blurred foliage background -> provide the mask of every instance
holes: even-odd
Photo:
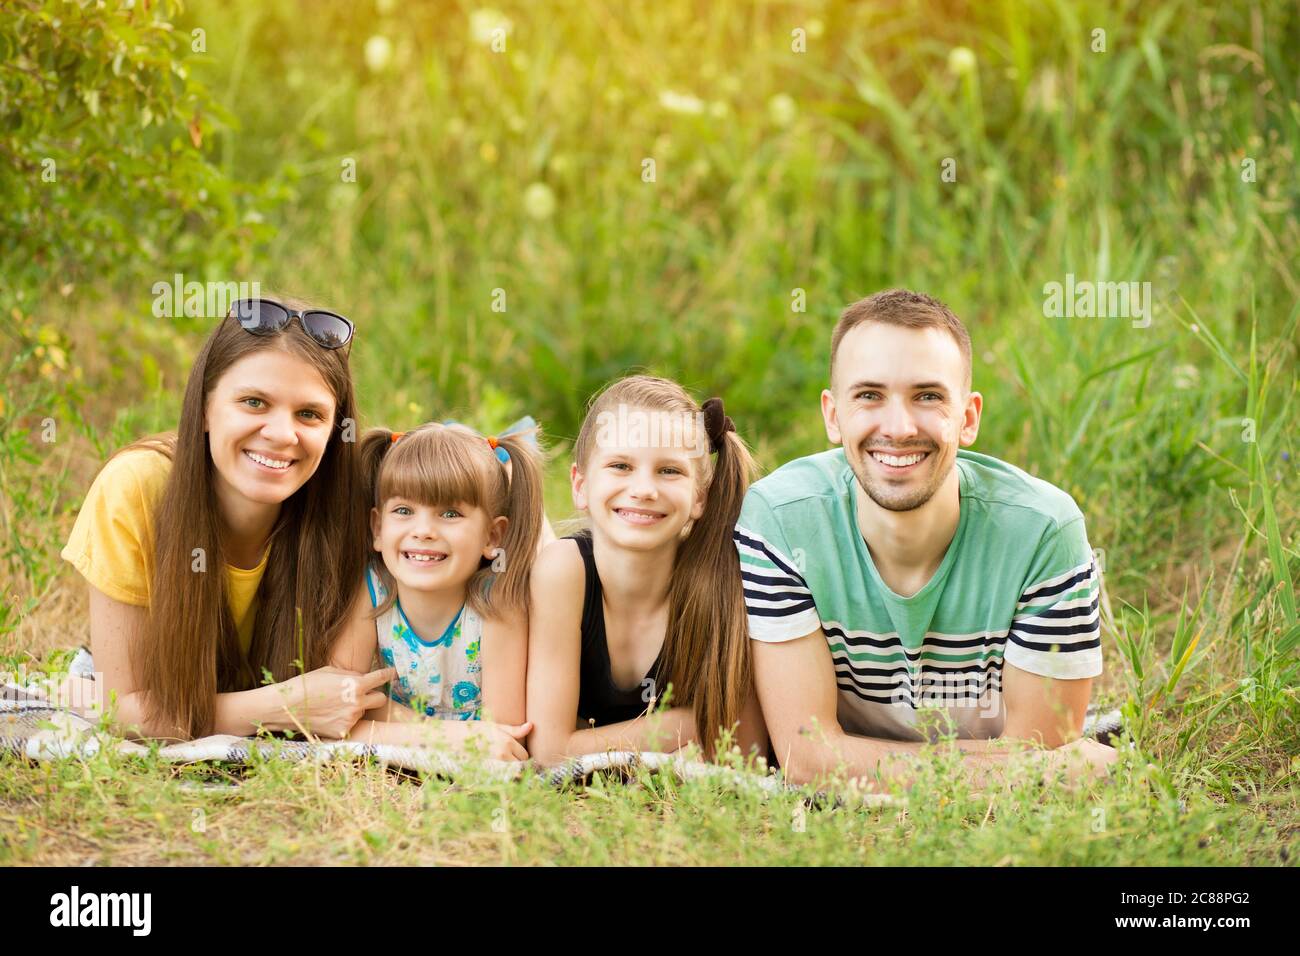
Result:
[[[1292,772],[1296,743],[1296,330],[1300,299],[1297,149],[1300,144],[1300,9],[1285,0],[1206,6],[1180,0],[837,2],[439,2],[263,0],[109,3],[14,0],[0,9],[0,248],[3,252],[0,421],[4,540],[0,650],[15,660],[81,639],[83,587],[56,559],[82,492],[107,453],[144,432],[173,426],[188,365],[214,317],[155,319],[152,286],[161,280],[244,281],[308,297],[357,320],[353,360],[366,422],[404,429],[433,417],[458,417],[490,430],[528,412],[543,422],[555,453],[547,499],[553,518],[567,516],[566,451],[590,395],[608,380],[636,367],[675,377],[703,398],[718,393],[766,467],[827,447],[817,408],[834,320],[847,302],[887,286],[909,286],[941,297],[970,325],[985,415],[978,447],[1067,488],[1081,505],[1104,561],[1115,614],[1107,619],[1108,690],[1143,718],[1152,746],[1195,756],[1195,772],[1233,790],[1242,774]],[[1123,318],[1045,318],[1043,286],[1067,278],[1150,282],[1156,304],[1149,328]]]

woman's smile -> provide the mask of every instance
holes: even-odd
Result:
[[[245,457],[251,461],[259,471],[274,473],[284,473],[289,471],[297,460],[258,452],[244,448],[243,453]]]

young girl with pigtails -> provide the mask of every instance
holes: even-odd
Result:
[[[359,442],[359,456],[371,512],[372,548],[349,629],[335,649],[335,666],[368,670],[374,658],[397,671],[384,702],[366,712],[347,737],[376,743],[439,744],[497,759],[528,759],[522,741],[532,726],[525,722],[525,689],[530,568],[545,527],[540,463],[527,438],[516,434],[485,437],[463,425],[431,422],[405,433],[373,428]]]
[[[699,406],[677,382],[638,374],[615,382],[593,400],[577,437],[570,474],[574,506],[590,515],[590,528],[544,547],[532,575],[527,687],[528,750],[535,761],[547,766],[577,755],[611,750],[673,751],[693,741],[710,757],[721,732],[732,730],[744,753],[767,754],[767,737],[754,690],[742,581],[732,533],[755,463],[717,397]]]

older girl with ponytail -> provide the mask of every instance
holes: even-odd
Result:
[[[483,436],[459,424],[428,423],[406,433],[373,428],[359,445],[365,499],[370,503],[371,546],[351,626],[336,648],[334,663],[345,670],[368,670],[375,656],[397,672],[386,697],[352,728],[348,738],[372,742],[442,745],[499,759],[526,760],[525,683],[529,573],[545,525],[540,464],[528,441],[522,435]]]
[[[575,507],[590,514],[590,529],[552,543],[542,551],[532,577],[527,693],[530,753],[539,763],[552,764],[576,755],[609,750],[670,751],[694,741],[710,756],[722,731],[734,731],[743,750],[766,754],[767,738],[754,692],[743,591],[731,533],[755,467],[752,457],[717,397],[699,406],[678,383],[639,374],[616,381],[593,400],[577,438],[570,478]]]

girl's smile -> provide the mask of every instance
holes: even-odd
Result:
[[[614,513],[626,522],[634,526],[649,526],[657,523],[666,517],[666,513],[639,508],[620,507],[614,509]]]
[[[437,563],[445,561],[449,556],[447,552],[416,549],[406,549],[401,552],[403,559],[410,561],[418,565]]]

